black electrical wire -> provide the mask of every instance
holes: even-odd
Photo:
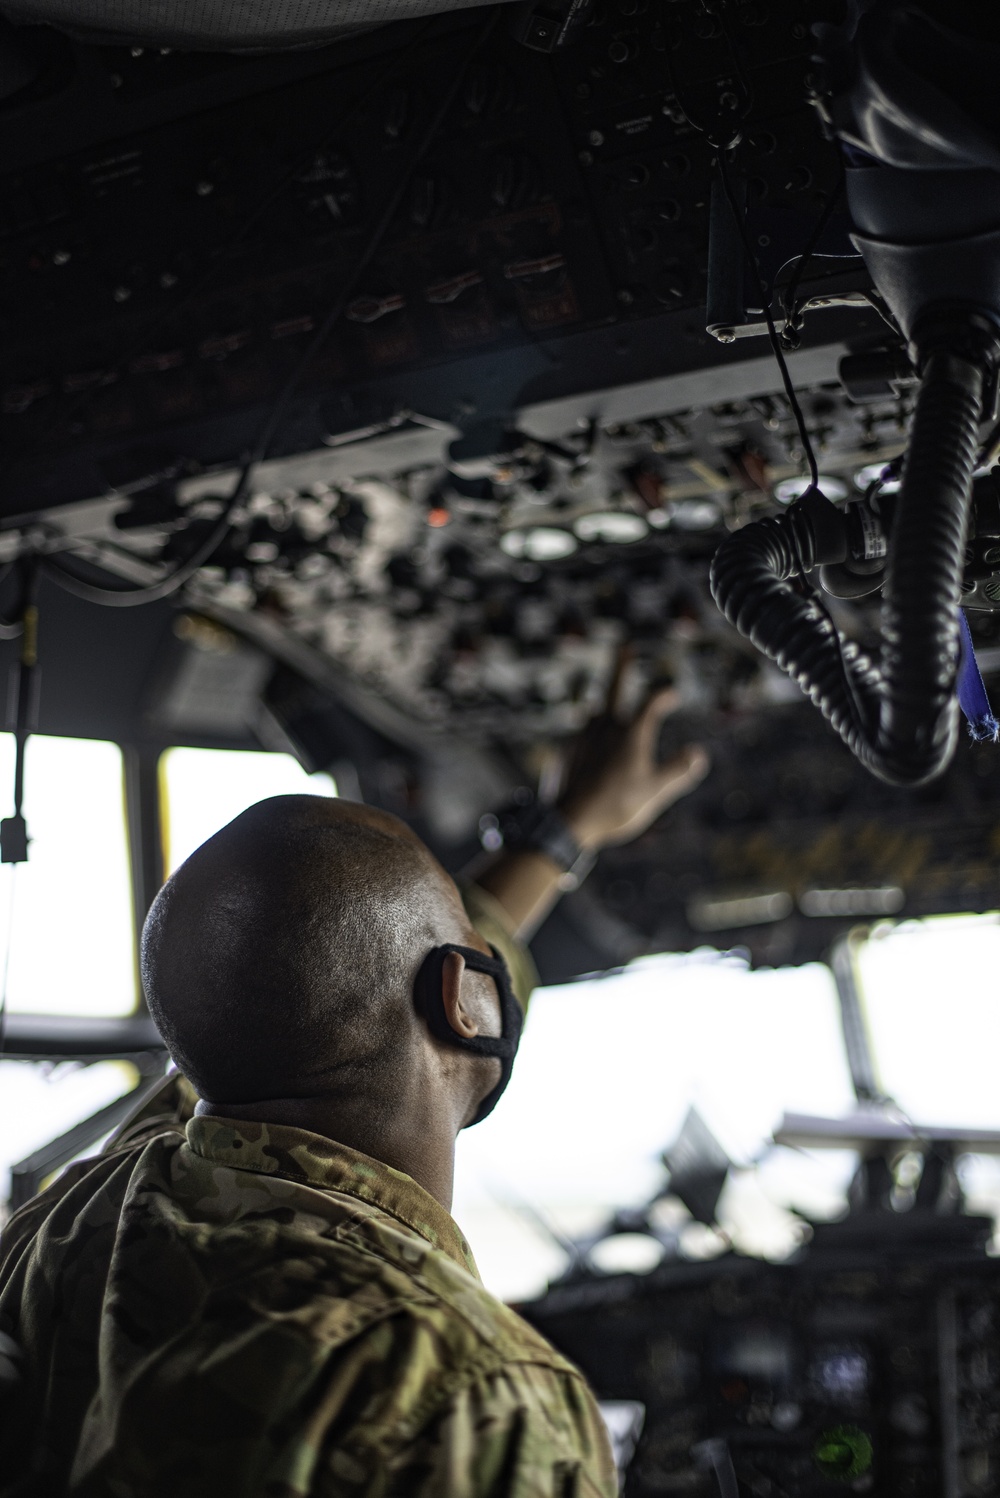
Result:
[[[765,319],[770,345],[780,373],[785,394],[797,428],[811,483],[802,499],[820,494],[818,463],[799,399],[794,387],[771,309],[773,288],[766,290],[744,217],[735,198],[728,170],[727,151],[738,146],[742,133],[736,127],[727,142],[714,138],[711,131],[693,118],[680,99],[668,51],[667,68],[672,88],[690,125],[716,147],[720,181],[744,249]],[[839,684],[849,702],[855,722],[863,734],[869,732],[874,710],[855,675],[855,669],[867,686],[871,667],[854,644],[843,637],[825,604],[809,581],[810,564],[804,554],[795,514],[788,513],[789,528],[783,540],[791,546],[791,558],[804,596],[803,607],[813,610],[813,619],[825,626],[824,634],[833,645]],[[793,294],[844,189],[843,174],[836,190],[831,194],[807,242],[791,285]],[[739,62],[738,52],[723,20],[724,33],[745,92],[744,107],[740,115],[741,123],[753,104]],[[802,671],[799,682],[817,700]],[[848,653],[855,668],[847,660]]]
[[[771,311],[771,298],[765,288],[754,250],[749,238],[744,218],[735,199],[728,171],[726,153],[737,146],[741,138],[740,126],[752,108],[753,96],[743,70],[738,50],[721,11],[708,7],[720,22],[739,80],[744,90],[744,102],[729,138],[721,142],[709,127],[699,122],[685,105],[678,90],[669,47],[664,55],[671,88],[689,125],[705,138],[716,150],[721,183],[744,248],[745,255],[753,275],[766,322],[773,354],[778,364],[786,396],[795,419],[810,472],[812,488],[818,488],[818,468],[802,410],[792,383]],[[821,224],[816,235],[817,243],[825,224]]]
[[[747,228],[732,188],[726,156],[741,138],[736,130],[727,144],[715,142],[721,183],[755,280],[772,348],[810,472],[810,487],[785,515],[760,520],[732,534],[715,553],[711,569],[711,592],[726,618],[801,686],[860,761],[890,784],[913,787],[935,778],[951,760],[957,732],[958,611],[970,486],[976,458],[986,367],[995,363],[999,351],[973,320],[951,333],[960,349],[970,334],[982,347],[984,360],[953,353],[938,333],[926,349],[901,495],[901,508],[888,558],[883,598],[882,652],[878,667],[841,634],[805,575],[815,564],[843,559],[846,540],[836,509],[820,492],[815,452],[784,356]],[[796,595],[788,580],[797,574],[804,597]]]
[[[826,623],[830,640],[835,642],[843,684],[854,708],[857,722],[870,728],[872,715],[870,703],[862,696],[848,663],[847,654],[855,652],[856,646],[842,634],[821,594],[813,586],[809,576],[812,564],[804,554],[801,534],[797,526],[792,524],[789,533],[796,574],[804,596]],[[797,520],[796,505],[792,504],[786,514]]]
[[[743,92],[743,103],[733,120],[733,127],[724,140],[720,139],[715,127],[700,122],[692,113],[681,97],[669,44],[663,55],[671,90],[683,113],[686,121],[696,132],[704,136],[709,145],[720,151],[735,147],[742,137],[742,125],[751,111],[754,101],[753,91],[742,65],[740,54],[728,25],[723,8],[705,1],[704,9],[717,20],[727,45],[737,79]]]
[[[810,475],[810,487],[801,498],[820,492],[818,465],[803,411],[793,384],[771,309],[770,294],[766,291],[743,215],[733,193],[724,151],[718,157],[720,177],[726,198],[741,238],[746,259],[749,263],[766,321],[771,348],[780,372],[787,399],[795,420]],[[826,625],[829,637],[835,646],[842,684],[853,707],[857,722],[868,729],[872,714],[871,705],[860,691],[845,654],[857,649],[839,630],[826,604],[809,579],[810,564],[803,554],[798,527],[793,524],[789,532],[799,582],[805,597]],[[822,221],[813,232],[813,249],[826,224]],[[811,251],[808,245],[800,265]]]
[[[85,601],[109,607],[135,607],[153,603],[168,597],[180,589],[211,557],[229,534],[234,512],[246,493],[242,474],[236,490],[216,525],[194,553],[169,574],[152,584],[131,588],[113,589],[90,583],[50,557],[45,558],[45,574],[65,591]],[[242,472],[247,474],[251,468],[248,464]]]
[[[988,368],[1000,351],[1000,341],[984,343],[982,363],[932,344],[925,356],[883,586],[881,650],[878,665],[819,626],[814,606],[795,595],[789,584],[802,556],[812,565],[844,560],[847,542],[836,508],[816,492],[782,516],[752,523],[723,542],[712,561],[711,589],[720,609],[735,627],[796,680],[860,761],[889,784],[915,788],[940,775],[952,757],[959,727],[955,685],[960,662],[959,613],[971,480],[979,446],[978,429]],[[936,335],[944,341],[983,332],[973,322]],[[844,667],[849,668],[851,691],[845,690]]]
[[[282,387],[252,451],[245,462],[223,514],[195,552],[167,576],[150,585],[135,588],[113,589],[91,584],[48,557],[45,569],[57,584],[81,599],[111,607],[134,607],[162,600],[176,592],[207,562],[229,534],[235,514],[245,498],[255,467],[263,460],[308,367],[326,341],[343,312],[359,280],[378,251],[412,179],[412,174],[434,141],[462,85],[468,68],[497,25],[498,13],[494,10],[479,32],[394,188],[363,252],[342,287],[334,303]]]
[[[845,186],[842,166],[836,187],[832,190],[799,258],[795,269],[782,293],[782,300],[785,312],[786,325],[782,335],[783,344],[790,327],[794,327],[796,312],[795,297],[804,274],[843,194]]]
[[[39,557],[30,554],[20,562],[23,578],[20,610],[22,627],[22,642],[18,672],[18,688],[16,702],[15,740],[14,819],[23,820],[24,762],[27,739],[31,730],[31,719],[33,715],[33,687],[38,661],[37,641],[38,611],[36,602],[39,574]]]
[[[0,853],[3,863],[11,867],[9,911],[0,989],[0,1058],[5,1047],[9,970],[12,945],[18,865],[27,858],[28,836],[23,814],[24,777],[26,745],[32,727],[38,660],[38,611],[36,601],[41,562],[37,555],[28,555],[16,560],[21,583],[17,632],[22,638],[19,661],[16,667],[15,718],[14,728],[15,755],[12,817],[0,822]],[[15,565],[12,561],[0,573],[0,581],[5,580]]]
[[[733,192],[725,151],[720,150],[717,159],[721,184],[743,244],[746,259],[752,273],[766,322],[770,344],[779,369],[785,394],[797,426],[803,451],[809,470],[812,489],[818,489],[818,466],[803,412],[793,385],[784,352],[779,339],[770,304],[744,218]]]
[[[13,940],[14,919],[18,878],[18,864],[11,864],[10,869],[10,876],[6,935],[2,968],[0,972],[0,1059],[2,1061],[6,1046],[7,1033],[8,995],[10,964]]]

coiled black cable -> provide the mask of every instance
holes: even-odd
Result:
[[[890,544],[883,595],[882,648],[878,666],[839,633],[819,603],[798,593],[788,580],[801,569],[845,560],[846,541],[838,510],[813,492],[783,516],[758,521],[731,535],[716,552],[711,571],[712,594],[727,619],[801,686],[858,758],[879,777],[897,786],[916,787],[936,777],[949,764],[957,739],[958,711],[955,689],[960,660],[958,611],[984,383],[981,362],[939,348],[926,357]]]
[[[983,390],[982,370],[965,360],[938,353],[929,360],[918,396],[904,468],[899,510],[889,548],[882,618],[882,672],[888,688],[882,715],[882,743],[887,765],[905,782],[922,761],[941,770],[952,755],[959,721],[955,687],[960,661],[959,608],[968,526],[972,475],[975,468]]]

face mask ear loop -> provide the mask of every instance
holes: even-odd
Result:
[[[436,1038],[468,1053],[500,1060],[502,1077],[496,1087],[483,1099],[475,1116],[466,1127],[481,1121],[492,1111],[509,1082],[523,1024],[523,1013],[514,993],[508,969],[501,955],[492,947],[493,955],[490,959],[476,949],[449,943],[430,949],[417,974],[414,985],[414,996],[417,1009]],[[469,969],[486,974],[495,981],[500,1001],[501,1017],[501,1037],[467,1037],[458,1036],[449,1021],[443,1004],[443,967],[446,956],[452,952],[462,956]]]

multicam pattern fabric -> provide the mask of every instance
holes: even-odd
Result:
[[[412,1179],[353,1150],[298,1129],[203,1117],[170,1127],[163,1110],[189,1111],[182,1084],[175,1079],[109,1154],[74,1167],[12,1219],[0,1244],[0,1328],[14,1336],[24,1351],[25,1382],[0,1419],[0,1494],[7,1498],[46,1498],[68,1492],[83,1498],[342,1498],[609,1498],[618,1488],[601,1416],[579,1373],[481,1284],[468,1246],[448,1213]]]

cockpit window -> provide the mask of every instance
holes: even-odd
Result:
[[[84,1016],[123,1016],[136,1007],[137,987],[131,881],[124,806],[122,753],[116,743],[33,735],[26,748],[24,809],[30,839],[28,863],[0,866],[0,965],[7,961],[7,998],[9,1011]],[[0,735],[0,814],[10,816],[14,768],[13,735]]]
[[[177,747],[166,751],[161,759],[164,851],[166,872],[171,873],[199,845],[251,805],[267,797],[284,794],[336,795],[336,787],[329,774],[308,775],[293,757],[286,754]]]
[[[719,1204],[719,1221],[744,1251],[780,1259],[795,1247],[800,1226],[790,1206],[824,1218],[840,1213],[854,1161],[849,1151],[808,1152],[770,1146],[770,1136],[785,1111],[842,1117],[853,1105],[833,976],[825,965],[751,971],[735,956],[703,951],[692,955],[644,957],[618,973],[536,991],[510,1088],[493,1116],[458,1137],[454,1211],[475,1250],[484,1281],[497,1293],[512,1299],[528,1298],[568,1265],[557,1239],[582,1242],[618,1210],[648,1202],[667,1182],[660,1153],[675,1140],[693,1106],[735,1165]],[[680,1231],[684,1251],[699,1256],[720,1250],[721,1242],[669,1202],[653,1212],[664,1232]],[[602,1270],[650,1268],[633,1235],[624,1235],[600,1252]]]
[[[877,928],[857,952],[870,1034],[882,1085],[907,1116],[918,1124],[957,1125],[995,1129],[1000,1128],[1000,1101],[996,1082],[997,1058],[1000,1053],[1000,1006],[997,1002],[997,976],[1000,971],[1000,914],[947,916]]]

